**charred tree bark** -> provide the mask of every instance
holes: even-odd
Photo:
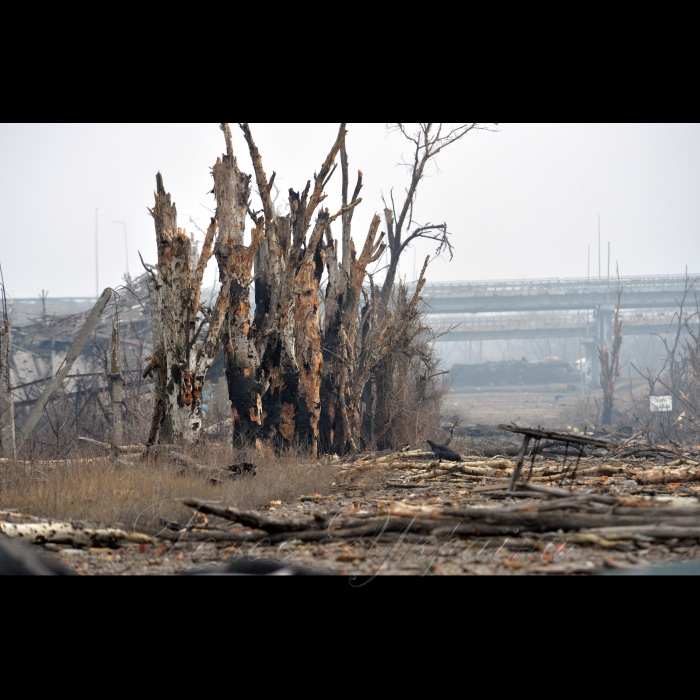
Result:
[[[255,263],[261,274],[256,285],[256,311],[254,323],[257,350],[261,361],[260,377],[269,386],[262,399],[264,433],[280,446],[296,443],[309,447],[314,456],[318,450],[320,407],[320,383],[323,362],[319,286],[325,260],[323,233],[333,220],[350,210],[353,205],[344,207],[331,218],[327,210],[320,210],[315,225],[311,231],[312,218],[325,197],[323,190],[335,170],[334,163],[345,136],[345,124],[341,124],[337,138],[313,182],[309,181],[301,194],[290,190],[290,216],[277,218],[270,195],[274,177],[268,182],[259,152],[247,124],[240,125],[248,144],[263,205],[266,245],[260,247]]]
[[[233,152],[231,131],[228,124],[224,123],[222,129],[225,135],[227,151],[216,163],[213,170],[214,192],[217,202],[217,219],[220,233],[215,252],[219,265],[221,283],[229,288],[229,307],[222,339],[225,351],[225,361],[228,392],[231,403],[234,445],[258,439],[261,433],[263,413],[262,404],[263,385],[260,375],[260,360],[251,330],[250,287],[252,283],[252,268],[263,234],[263,221],[258,222],[252,231],[250,247],[244,245],[245,223],[249,205],[251,176],[241,172]]]

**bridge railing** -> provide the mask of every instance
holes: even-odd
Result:
[[[471,314],[463,316],[430,315],[430,325],[433,331],[440,333],[453,328],[457,332],[497,331],[571,328],[578,328],[585,332],[596,327],[596,320],[594,314],[558,312],[543,312],[487,314]],[[677,319],[671,310],[621,309],[620,317],[623,322],[623,334],[625,327],[648,325],[660,326],[673,324]]]
[[[487,280],[464,282],[427,282],[423,291],[424,298],[453,297],[474,297],[492,295],[516,295],[557,294],[599,292],[603,291],[616,293],[618,284],[617,278],[556,278],[513,280]],[[684,291],[686,282],[686,275],[636,276],[620,277],[619,282],[626,292],[659,291]],[[700,280],[700,274],[688,275],[689,281]]]

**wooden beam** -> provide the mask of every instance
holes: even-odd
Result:
[[[17,440],[17,446],[21,446],[26,440],[36,426],[49,399],[60,386],[70,371],[72,366],[97,326],[100,317],[111,297],[113,292],[112,288],[106,288],[91,311],[84,325],[73,342],[60,369],[51,380],[18,431]]]

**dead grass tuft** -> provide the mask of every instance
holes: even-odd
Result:
[[[255,450],[235,452],[216,445],[190,451],[189,456],[206,467],[222,467],[247,461],[256,465],[256,476],[240,476],[214,485],[208,476],[185,469],[166,454],[148,461],[127,455],[120,461],[94,454],[64,461],[0,462],[0,510],[11,510],[39,517],[86,521],[96,524],[149,531],[162,529],[161,519],[187,523],[192,511],[181,505],[182,498],[205,499],[245,508],[256,509],[275,501],[289,502],[304,494],[313,493],[328,494],[335,478],[335,466],[329,461],[314,461],[296,453],[275,457],[261,457]]]

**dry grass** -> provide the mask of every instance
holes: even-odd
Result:
[[[11,510],[35,516],[67,520],[80,520],[102,525],[136,529],[144,531],[161,530],[160,518],[187,522],[192,512],[179,503],[184,498],[210,499],[228,505],[256,509],[276,500],[288,502],[304,494],[315,493],[328,494],[336,476],[333,462],[322,460],[315,462],[298,454],[262,458],[258,453],[234,452],[220,447],[211,447],[189,454],[205,466],[223,466],[247,461],[256,464],[256,476],[240,476],[220,484],[212,484],[207,476],[185,470],[168,457],[150,461],[126,458],[119,463],[101,456],[53,463],[41,462],[0,462],[0,510]]]

